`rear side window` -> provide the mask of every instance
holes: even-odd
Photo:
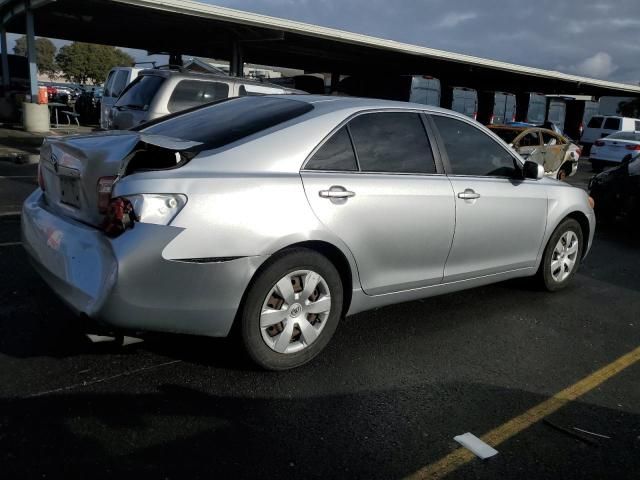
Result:
[[[603,129],[610,130],[620,130],[620,123],[621,123],[619,118],[607,118],[604,123],[603,128]]]
[[[225,99],[213,104],[194,108],[188,111],[170,115],[133,129],[135,131],[166,136],[203,143],[203,148],[218,148],[295,118],[313,110],[313,106],[309,103],[281,98],[264,96],[247,96]]]
[[[147,110],[156,93],[164,81],[164,78],[156,75],[145,75],[137,77],[133,82],[132,81],[122,94],[114,106],[126,106],[133,109]]]
[[[212,82],[193,80],[182,80],[176,86],[170,97],[167,107],[170,112],[175,112],[183,110],[205,103],[207,103],[226,98],[229,96],[229,85],[222,82]]]
[[[543,137],[543,141],[544,145],[549,146],[557,145],[565,143],[558,137],[548,132],[542,132]]]
[[[601,128],[603,120],[603,116],[593,116],[589,121],[587,127],[590,128]]]
[[[328,140],[322,145],[305,166],[305,169],[312,170],[339,171],[357,171],[357,165],[353,147],[346,127],[342,127]]]
[[[479,129],[459,120],[442,116],[432,115],[445,146],[452,174],[457,175],[480,176],[498,176],[513,177],[516,173],[515,160],[506,149],[502,147],[493,139]]]
[[[422,121],[417,113],[385,112],[360,115],[352,120],[349,125],[361,171],[372,172],[405,173],[435,173],[436,169],[430,145]]]
[[[111,96],[116,97],[120,96],[127,84],[128,76],[128,71],[124,70],[119,70],[116,74],[111,90]]]

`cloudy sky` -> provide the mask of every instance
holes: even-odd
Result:
[[[207,3],[371,35],[413,44],[603,79],[638,84],[640,80],[640,0],[461,0],[203,0]],[[145,52],[133,51],[137,60],[147,59]]]
[[[593,77],[637,84],[640,80],[640,0],[502,0],[247,0],[207,0],[207,3],[357,32],[413,44]]]

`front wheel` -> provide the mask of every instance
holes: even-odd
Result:
[[[246,352],[253,361],[263,368],[271,370],[286,370],[302,365],[320,353],[328,343],[336,329],[342,313],[343,301],[343,291],[340,276],[334,265],[325,257],[317,252],[304,248],[297,248],[277,254],[255,280],[249,290],[241,314],[241,333]]]
[[[549,291],[554,291],[559,290],[567,286],[577,271],[582,257],[583,247],[583,237],[582,230],[579,223],[575,219],[567,218],[556,229],[550,238],[543,255],[542,262],[538,271],[538,278],[542,286]]]

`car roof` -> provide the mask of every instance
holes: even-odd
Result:
[[[424,104],[371,98],[361,97],[310,94],[292,95],[278,94],[270,96],[291,100],[305,102],[313,105],[315,109],[324,112],[346,110],[364,110],[387,109],[414,110],[419,110],[431,113],[441,113],[445,114],[469,121],[473,121],[467,116],[451,110]]]
[[[181,70],[162,68],[164,69],[145,69],[139,72],[138,76],[150,75],[161,76],[165,78],[171,78],[175,77],[182,78],[188,78],[217,80],[229,82],[232,81],[247,84],[260,85],[277,88],[284,90],[291,90],[291,89],[278,85],[247,78],[237,77],[226,75],[190,71],[186,70]]]

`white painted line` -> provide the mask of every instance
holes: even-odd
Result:
[[[483,460],[498,454],[498,451],[493,448],[489,445],[471,433],[465,433],[465,434],[454,437],[454,440],[472,452],[477,456]]]
[[[0,243],[0,247],[3,247],[18,246],[23,244],[20,242],[7,242],[3,243]]]
[[[7,216],[21,216],[21,212],[19,211],[10,211],[8,212],[0,212],[0,217]]]

